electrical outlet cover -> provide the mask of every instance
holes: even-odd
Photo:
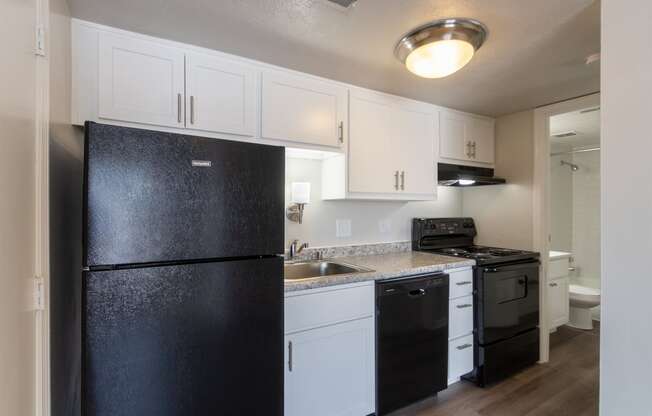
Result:
[[[337,219],[336,222],[336,237],[341,238],[343,238],[350,237],[352,233],[351,232],[351,220],[349,219]]]
[[[389,233],[391,230],[391,220],[389,219],[383,219],[385,220],[381,220],[378,222],[379,228],[380,233]]]

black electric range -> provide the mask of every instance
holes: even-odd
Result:
[[[479,246],[474,244],[477,229],[473,218],[414,218],[412,225],[412,246],[413,250],[476,260],[474,271],[474,371],[463,377],[482,386],[501,380],[537,362],[539,358],[539,253],[521,250]]]

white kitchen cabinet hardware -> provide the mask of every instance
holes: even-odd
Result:
[[[445,163],[468,164],[480,166],[492,165],[494,161],[494,120],[482,118],[465,114],[443,110],[440,114],[440,157]]]
[[[232,134],[253,137],[256,133],[256,117],[258,103],[257,82],[258,72],[254,67],[232,61],[198,53],[187,53],[186,58],[186,98],[188,102],[189,114],[189,124],[187,128],[195,130]]]
[[[262,138],[279,140],[339,148],[345,140],[345,127],[347,123],[347,101],[348,89],[338,84],[282,71],[264,71],[262,77]]]
[[[184,94],[184,51],[177,48],[165,46],[152,42],[101,32],[99,36],[98,67],[98,119],[112,120],[175,127],[184,127],[184,108],[179,96]]]

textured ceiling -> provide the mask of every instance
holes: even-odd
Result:
[[[496,116],[597,91],[599,87],[599,64],[584,65],[585,56],[600,51],[600,3],[593,0],[358,0],[354,7],[344,10],[321,0],[69,0],[74,17],[138,32],[215,49],[366,87],[472,112]],[[449,77],[436,80],[421,79],[408,72],[393,56],[393,47],[402,34],[433,19],[455,16],[477,18],[489,27],[489,38],[468,66]]]

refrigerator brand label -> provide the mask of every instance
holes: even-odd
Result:
[[[212,163],[211,161],[197,160],[192,160],[192,166],[195,167],[211,167]]]

